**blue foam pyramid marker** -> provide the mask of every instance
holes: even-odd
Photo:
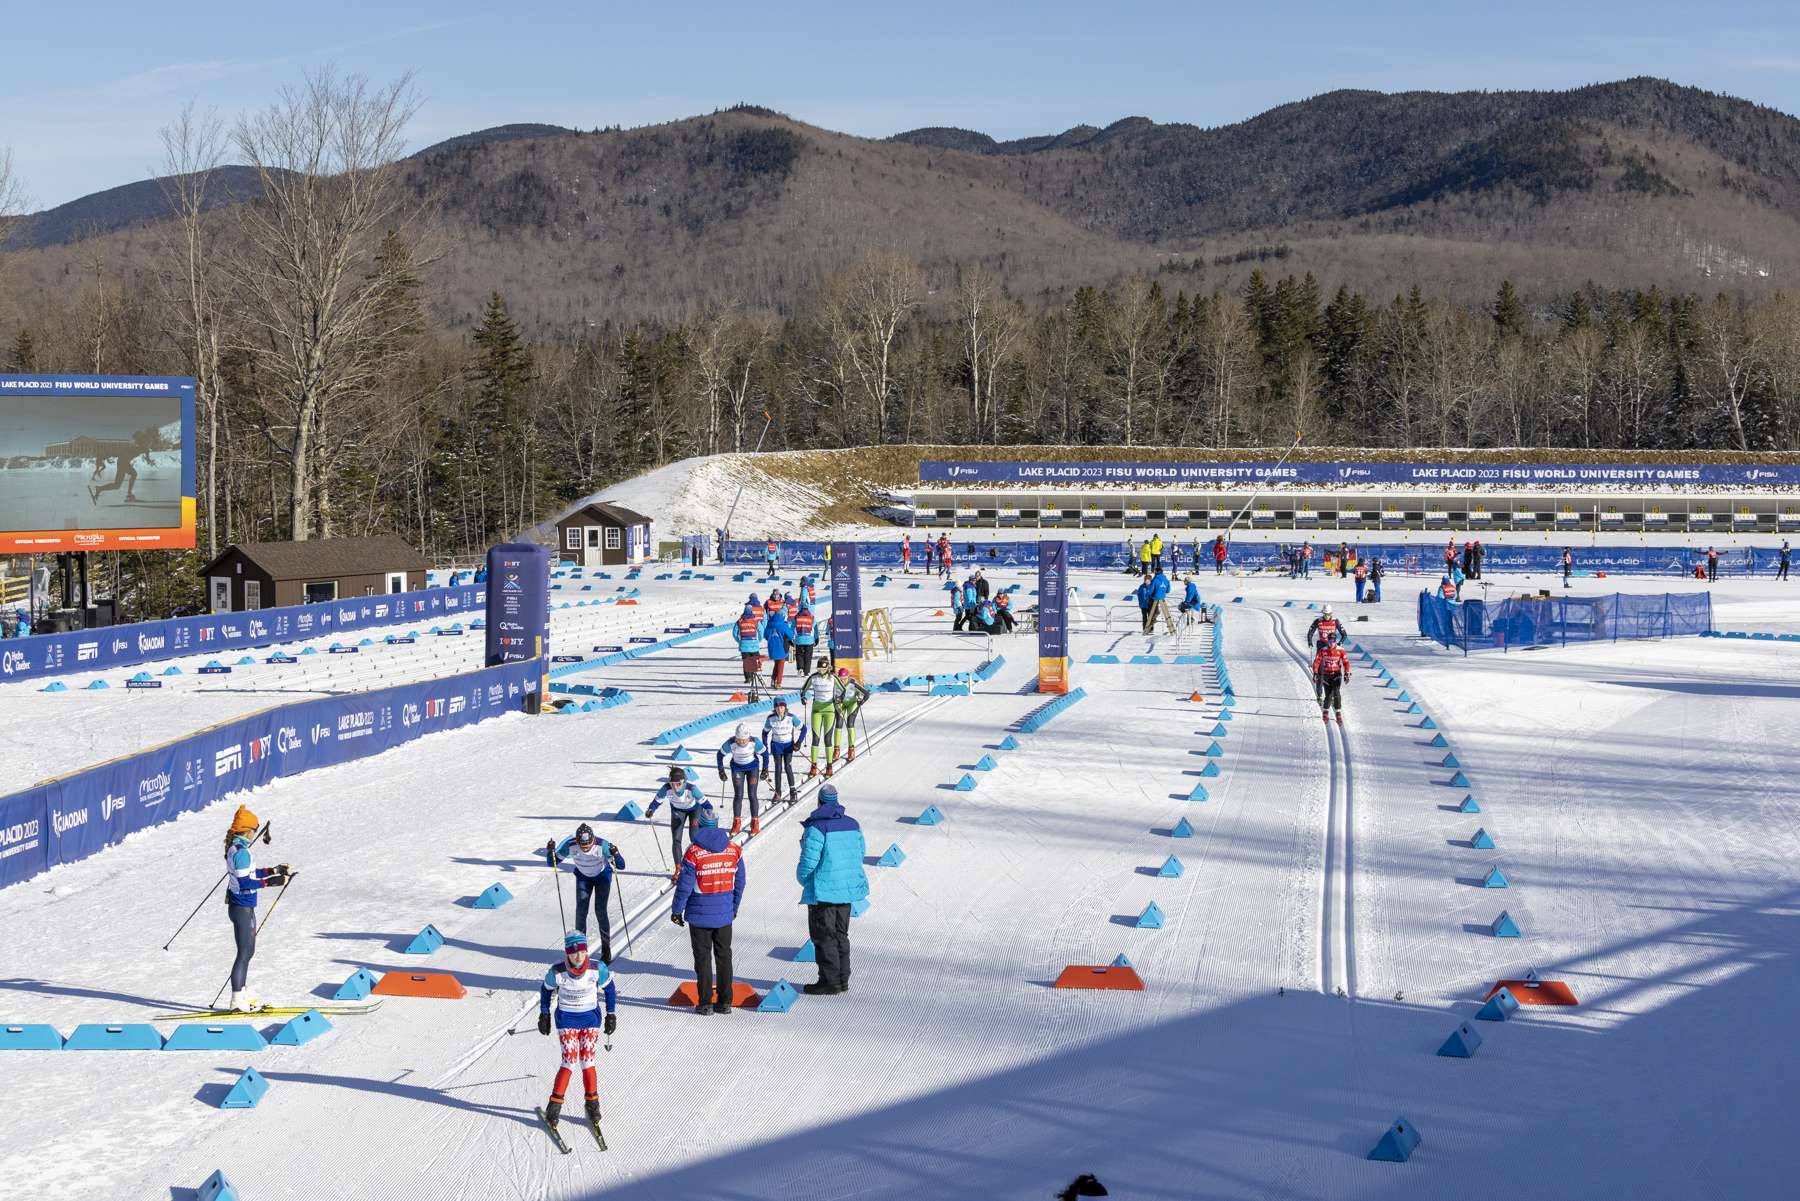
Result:
[[[1476,1049],[1481,1045],[1482,1039],[1476,1030],[1465,1021],[1454,1030],[1436,1053],[1441,1056],[1467,1058],[1472,1057]]]
[[[870,902],[866,899],[859,899],[851,903],[851,912],[853,917],[857,917],[868,911],[870,907]]]
[[[1450,786],[1467,788],[1471,786],[1470,782],[1463,772],[1458,769],[1449,782]]]
[[[177,1026],[164,1044],[164,1051],[217,1051],[221,1050],[258,1051],[265,1049],[268,1043],[254,1026],[242,1023],[225,1023],[210,1025],[203,1023],[184,1023]]]
[[[1170,854],[1156,873],[1158,877],[1169,878],[1178,878],[1183,874],[1184,866],[1176,856]]]
[[[643,810],[634,799],[625,803],[617,812],[616,816],[619,821],[634,821],[643,816]]]
[[[182,669],[177,666],[171,665],[160,674],[165,677],[178,676],[182,675]]]
[[[111,1026],[100,1024],[79,1024],[64,1044],[66,1050],[162,1050],[164,1040],[154,1026],[144,1023]]]
[[[131,682],[147,682],[153,679],[149,672],[145,671],[140,671],[129,677]]]
[[[1438,732],[1434,736],[1429,745],[1435,748],[1447,748],[1449,744],[1447,739],[1442,732]]]
[[[95,679],[86,686],[86,690],[105,690],[111,687],[105,680]]]
[[[67,692],[67,686],[61,681],[54,681],[41,690],[46,693]]]
[[[1220,765],[1216,762],[1209,762],[1205,766],[1199,773],[1200,776],[1207,778],[1218,778],[1221,774]]]
[[[1203,783],[1197,783],[1188,795],[1186,799],[1189,801],[1206,801],[1210,799],[1208,791]]]
[[[1402,690],[1398,695],[1396,700],[1402,702],[1410,702],[1412,699],[1410,695],[1406,690]]]
[[[919,816],[916,820],[916,824],[926,826],[935,826],[941,824],[946,819],[936,805],[929,805]]]
[[[432,953],[443,945],[443,938],[440,932],[432,925],[428,923],[409,943],[402,951],[408,954],[427,955]]]
[[[231,1109],[243,1109],[254,1108],[266,1094],[268,1090],[268,1084],[265,1078],[253,1068],[247,1068],[219,1103],[220,1108]]]
[[[976,782],[972,775],[965,773],[956,783],[953,787],[954,790],[964,792],[973,791],[976,787]]]
[[[1020,744],[1011,734],[1007,734],[998,745],[998,749],[1002,751],[1010,751],[1019,749]]]
[[[1427,715],[1421,722],[1419,728],[1423,729],[1434,730],[1438,728],[1434,720]]]
[[[1409,1122],[1399,1117],[1367,1155],[1370,1160],[1405,1163],[1420,1143],[1420,1137]]]
[[[1458,807],[1459,811],[1466,814],[1480,813],[1482,811],[1479,805],[1471,795],[1466,795]]]
[[[1441,766],[1455,768],[1461,767],[1460,762],[1453,753],[1447,753],[1441,762]]]
[[[1483,880],[1483,887],[1491,889],[1504,889],[1509,887],[1509,881],[1500,868],[1496,865],[1491,867]]]
[[[1171,830],[1171,837],[1178,838],[1191,838],[1195,835],[1193,829],[1184,816],[1175,825]]]
[[[1115,957],[1110,966],[1121,966],[1128,967],[1133,966],[1131,962],[1124,953],[1120,953]]]
[[[1522,938],[1522,933],[1518,925],[1508,912],[1503,910],[1490,926],[1491,935],[1497,938]]]
[[[1496,848],[1495,839],[1483,828],[1478,828],[1471,840],[1471,846],[1476,849],[1492,850]]]
[[[1293,608],[1295,603],[1291,600],[1284,600],[1282,607],[1285,608]]]
[[[254,658],[246,655],[239,658],[236,662],[236,666],[246,666],[256,664]]]
[[[292,1046],[303,1045],[321,1036],[332,1028],[332,1024],[315,1008],[293,1017],[279,1029],[270,1041],[273,1045]]]
[[[221,1170],[215,1170],[202,1184],[196,1194],[197,1201],[241,1201],[238,1192]]]
[[[789,1011],[799,995],[798,991],[783,977],[770,988],[757,1008],[757,1012],[784,1013]]]
[[[889,867],[898,867],[904,863],[906,856],[896,843],[891,845],[883,852],[878,861],[878,866]]]
[[[1214,741],[1201,753],[1208,758],[1215,758],[1222,757],[1224,753],[1223,749],[1218,742]]]
[[[1217,722],[1210,733],[1212,737],[1217,738],[1228,736],[1229,730],[1222,722]]]
[[[1222,723],[1234,720],[1234,713],[1228,708],[1222,708],[1218,715],[1218,721]]]
[[[670,757],[672,761],[683,762],[691,761],[693,757],[691,753],[687,752],[684,745],[680,745]]]
[[[479,909],[497,909],[513,899],[513,894],[501,883],[496,882],[484,890],[474,901],[473,907]]]
[[[985,755],[974,765],[974,769],[980,771],[993,771],[997,766],[997,762],[990,756]]]
[[[367,969],[359,968],[334,992],[332,1000],[360,1000],[368,997],[376,983],[376,979]]]
[[[1136,920],[1135,927],[1142,929],[1162,929],[1164,924],[1164,914],[1156,902],[1152,900]]]
[[[45,1024],[26,1024],[22,1025],[0,1025],[0,1051],[15,1050],[63,1050],[63,1039],[55,1027]]]
[[[814,942],[809,938],[798,950],[793,957],[793,962],[809,963],[816,962],[816,948]]]
[[[1478,1020],[1489,1021],[1507,1021],[1518,1009],[1520,1004],[1507,988],[1500,988],[1485,1002],[1475,1015]]]

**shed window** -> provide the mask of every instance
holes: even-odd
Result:
[[[618,550],[621,546],[621,530],[616,527],[608,527],[605,531],[605,549],[610,550]]]
[[[565,545],[567,550],[579,550],[581,546],[581,527],[568,527],[565,532]]]

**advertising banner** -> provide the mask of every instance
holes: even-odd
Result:
[[[550,553],[534,544],[504,544],[489,549],[487,561],[489,591],[486,601],[487,627],[486,661],[490,666],[544,656],[548,651]]]
[[[1038,643],[1040,667],[1038,685],[1039,692],[1062,694],[1069,691],[1068,616],[1068,543],[1064,541],[1047,541],[1038,543]]]
[[[1218,485],[1278,484],[1293,485],[1388,485],[1493,486],[1523,489],[1552,486],[1630,485],[1800,487],[1800,465],[1694,464],[1566,464],[1291,462],[1280,465],[1270,462],[1012,462],[927,460],[920,464],[920,483],[956,486],[995,483],[1061,488],[1095,485],[1196,488]]]
[[[195,544],[195,383],[187,377],[37,375],[0,373],[0,553],[55,553],[75,551],[193,548]]]
[[[151,749],[43,783],[22,792],[0,798],[0,888],[17,883],[53,866],[87,857],[131,833],[203,807],[223,797],[277,779],[374,755],[420,737],[521,710],[539,688],[542,664],[526,661],[443,679],[368,692],[308,700],[263,711]]]
[[[481,584],[385,594],[305,605],[148,622],[54,635],[38,635],[0,642],[0,680],[24,680],[128,666],[175,657],[246,649],[381,626],[451,616],[464,618],[481,616],[487,585]]]
[[[830,578],[832,608],[830,625],[833,661],[837,666],[847,668],[855,679],[862,682],[862,604],[860,592],[859,552],[856,542],[832,542],[831,547]]]

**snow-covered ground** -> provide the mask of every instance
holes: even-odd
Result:
[[[876,693],[862,753],[837,781],[874,854],[897,842],[905,864],[870,868],[873,908],[855,922],[852,992],[800,1000],[789,1013],[699,1017],[664,1002],[691,970],[686,936],[667,921],[666,826],[612,818],[627,799],[646,804],[669,759],[654,734],[726,706],[740,676],[723,634],[572,678],[629,688],[632,704],[584,716],[507,717],[261,789],[247,799],[276,833],[260,857],[302,869],[264,934],[251,979],[264,998],[288,1004],[325,996],[354,968],[451,970],[469,989],[461,1002],[394,999],[305,1046],[250,1053],[3,1053],[7,1179],[35,1197],[170,1198],[223,1166],[247,1201],[275,1198],[880,1198],[1041,1197],[1091,1171],[1118,1197],[1436,1198],[1486,1192],[1578,1197],[1777,1197],[1800,1167],[1787,1101],[1800,1051],[1780,1030],[1800,980],[1800,805],[1793,792],[1797,647],[1697,638],[1463,657],[1414,638],[1414,589],[1394,579],[1380,608],[1350,606],[1344,581],[1200,577],[1202,593],[1223,607],[1225,653],[1238,703],[1223,722],[1213,665],[1087,665],[1089,654],[1206,654],[1205,630],[1141,636],[1120,577],[1080,572],[1073,675],[1088,695],[1009,753],[999,739],[1038,704],[1030,636],[995,640],[1006,664],[968,698]],[[167,953],[160,946],[216,877],[227,802],[0,893],[8,944],[0,1021],[114,1024],[209,998],[229,967],[229,933],[213,902]],[[535,1030],[536,986],[563,926],[550,874],[531,851],[586,819],[622,847],[630,940],[615,928],[621,1028],[599,1066],[609,1154],[567,1125],[574,1155],[558,1156],[533,1121],[557,1059]],[[738,976],[758,986],[813,978],[791,955],[807,936],[793,873],[798,814],[782,813],[748,849],[749,889],[735,929]],[[1322,727],[1299,661],[1311,604],[1329,600],[1398,680],[1384,689],[1358,664],[1342,733]],[[929,583],[865,591],[895,616],[899,653],[870,663],[871,678],[976,667],[985,640],[951,634]],[[1570,984],[1582,1006],[1475,1025],[1486,1042],[1469,1061],[1433,1054],[1494,982],[1532,967]],[[733,606],[746,587],[720,582],[645,582],[637,612],[649,629]],[[1772,580],[1718,585],[1720,627],[1800,630],[1800,607]],[[1106,963],[1124,952],[1147,983],[1143,994],[1048,988],[1064,965]],[[1386,1125],[1402,1115],[1425,1139],[1408,1165],[1365,1159]],[[1436,720],[1472,785],[1452,788],[1431,733],[1393,697],[1403,688]],[[271,1082],[256,1110],[217,1110],[224,1088],[251,1063]],[[715,803],[718,729],[689,743]],[[427,921],[447,938],[428,960],[398,953]],[[999,763],[970,793],[947,787],[986,753]],[[495,880],[517,895],[496,912],[467,904]],[[1524,929],[1516,942],[1485,932],[1503,907]],[[1583,589],[1655,590],[1658,581],[1605,580]],[[1151,900],[1167,914],[1162,930],[1133,924]],[[911,820],[935,802],[948,821],[924,828]],[[1509,576],[1504,587],[1556,587],[1560,581]],[[1171,853],[1185,866],[1178,879],[1154,874]],[[1496,864],[1511,887],[1478,886]],[[1467,845],[1479,825],[1497,848]]]

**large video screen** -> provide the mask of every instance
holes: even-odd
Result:
[[[0,552],[18,553],[181,548],[195,547],[194,382],[189,378],[43,375],[0,375]]]

